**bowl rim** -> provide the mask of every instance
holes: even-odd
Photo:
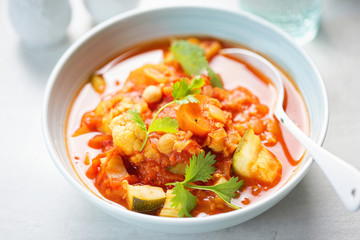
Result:
[[[43,103],[42,122],[42,130],[45,144],[51,158],[57,168],[69,183],[89,200],[97,206],[105,208],[108,213],[116,212],[123,216],[125,215],[133,220],[141,218],[145,222],[155,222],[166,225],[180,224],[183,226],[188,226],[196,223],[206,224],[227,219],[235,218],[241,215],[245,215],[257,209],[265,208],[265,211],[278,202],[287,195],[286,191],[293,188],[299,183],[309,170],[314,159],[310,156],[299,170],[282,186],[277,191],[263,199],[248,206],[240,211],[233,211],[205,217],[187,218],[172,218],[149,215],[132,211],[125,208],[121,208],[116,204],[112,204],[97,196],[84,187],[71,176],[60,162],[56,153],[52,147],[52,141],[47,117],[48,115],[49,102],[56,79],[62,68],[71,56],[77,52],[75,51],[96,35],[100,34],[103,30],[129,18],[136,18],[144,14],[153,14],[157,12],[168,11],[185,11],[191,9],[205,11],[209,10],[221,12],[224,14],[229,13],[247,18],[252,21],[269,28],[277,34],[288,41],[290,45],[296,49],[308,63],[317,79],[322,93],[322,99],[325,108],[324,113],[325,121],[321,128],[317,139],[313,140],[320,145],[324,142],[328,126],[329,118],[329,105],[325,85],[319,72],[312,61],[301,47],[296,43],[285,33],[276,26],[261,18],[252,14],[239,10],[220,7],[185,4],[186,5],[166,6],[142,9],[134,9],[111,18],[97,25],[91,29],[74,42],[65,52],[61,57],[53,69],[51,73],[45,89],[45,94]],[[280,199],[274,203],[273,202],[278,196]],[[260,214],[265,212],[261,210]]]

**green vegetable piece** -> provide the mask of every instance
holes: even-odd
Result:
[[[172,90],[172,94],[175,100],[173,101],[179,105],[181,105],[186,104],[190,102],[195,103],[199,101],[193,96],[201,92],[201,87],[204,86],[205,82],[201,77],[196,77],[191,81],[190,85],[186,79],[182,79],[182,80],[175,83]]]
[[[212,186],[208,189],[214,192],[219,196],[226,202],[229,203],[231,200],[231,198],[235,197],[235,193],[239,188],[243,186],[243,180],[239,181],[238,182],[238,177],[232,177],[227,181],[223,183],[222,183]]]
[[[210,82],[213,87],[223,88],[222,82],[218,75],[208,66],[206,69],[207,69],[209,77],[210,77]]]
[[[194,44],[192,44],[185,40],[179,40],[173,42],[170,48],[170,50],[174,55],[175,60],[176,60],[180,63],[184,70],[186,74],[190,76],[193,75],[199,75],[208,65],[208,63],[205,56],[204,50],[200,47]]]
[[[175,186],[173,189],[173,193],[175,196],[171,199],[172,203],[171,206],[177,208],[179,205],[180,207],[179,213],[179,217],[184,217],[182,216],[191,217],[190,213],[194,208],[196,206],[197,198],[193,195],[186,189],[182,183],[178,182],[176,184],[175,182]]]
[[[186,167],[185,172],[185,179],[183,182],[169,183],[165,185],[175,185],[173,193],[176,196],[171,199],[173,207],[180,207],[179,215],[180,217],[187,216],[191,216],[190,213],[196,205],[196,197],[191,194],[186,188],[190,188],[202,190],[207,190],[212,191],[220,197],[231,207],[235,209],[239,209],[239,207],[231,204],[231,198],[235,197],[235,192],[243,185],[243,181],[238,181],[238,177],[233,177],[229,180],[212,186],[199,186],[192,183],[198,181],[207,182],[211,177],[211,176],[215,171],[215,167],[211,166],[216,162],[215,157],[210,151],[206,156],[204,150],[196,156],[195,153],[190,160],[190,164]]]
[[[128,110],[128,112],[130,119],[134,122],[142,129],[146,131],[147,130],[146,125],[143,121],[139,113],[139,112],[136,111],[132,109]]]
[[[129,206],[130,209],[134,211],[141,212],[147,212],[155,210],[163,206],[163,205],[165,201],[165,193],[162,188],[148,185],[143,185],[139,186],[131,185],[127,183],[127,199]]]
[[[185,40],[179,40],[173,42],[169,50],[174,54],[174,59],[180,63],[186,74],[190,76],[195,75],[200,75],[203,71],[207,71],[210,78],[210,82],[213,87],[223,88],[222,82],[220,79],[210,67],[206,59],[204,50],[200,47],[194,44],[192,44]]]
[[[159,216],[167,217],[171,217],[175,218],[179,216],[180,206],[182,205],[180,205],[176,207],[171,206],[172,204],[172,198],[176,196],[174,195],[173,194],[173,190],[171,189],[172,190],[167,190],[166,194],[166,198],[164,204],[164,205],[159,214]]]
[[[270,184],[274,182],[279,174],[281,174],[281,165],[279,161],[274,154],[273,154],[262,145],[261,142],[260,137],[256,135],[252,129],[248,129],[242,138],[233,156],[232,166],[235,174],[241,176],[250,178],[254,178],[260,181]]]
[[[185,170],[187,166],[186,163],[181,162],[179,163],[174,166],[169,168],[168,171],[174,174],[185,175]]]
[[[186,169],[185,170],[185,174],[186,172],[184,183],[188,183],[197,181],[201,181],[205,182],[209,179],[210,179],[212,174],[215,172],[216,168],[212,166],[216,161],[215,159],[215,155],[212,155],[210,151],[205,157],[205,151],[201,151],[196,157],[195,153],[190,160],[190,162]]]
[[[195,77],[189,85],[187,80],[183,79],[180,81],[175,83],[172,90],[172,94],[174,98],[174,100],[166,104],[159,109],[155,115],[148,129],[147,129],[146,125],[138,112],[132,109],[128,110],[128,112],[130,119],[146,131],[146,136],[140,149],[141,152],[144,147],[151,132],[156,132],[175,133],[178,128],[178,124],[177,120],[169,117],[166,117],[162,119],[157,119],[158,114],[164,109],[168,106],[174,103],[179,105],[186,104],[190,102],[194,103],[198,101],[193,95],[200,93],[200,89],[205,83],[204,79],[200,77]]]
[[[154,132],[161,132],[170,133],[174,133],[177,131],[178,127],[178,123],[175,119],[168,117],[166,117],[162,119],[155,119],[151,125],[149,127],[148,131],[149,133]]]

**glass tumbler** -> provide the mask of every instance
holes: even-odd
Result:
[[[257,15],[271,22],[281,28],[296,40],[300,44],[304,44],[312,40],[316,36],[319,26],[322,4],[323,0],[239,0],[242,9]]]

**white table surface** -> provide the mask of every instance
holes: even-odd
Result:
[[[0,143],[0,239],[192,239],[352,239],[360,239],[360,212],[354,213],[348,212],[343,206],[318,166],[314,164],[304,179],[287,197],[274,207],[263,214],[240,225],[216,232],[201,234],[176,235],[153,232],[136,227],[115,219],[96,208],[80,196],[57,171],[48,154],[43,141],[41,130],[41,118],[44,90],[51,69],[69,44],[91,27],[89,16],[79,0],[73,0],[73,17],[70,27],[68,41],[48,51],[37,51],[26,49],[21,43],[10,22],[7,1],[0,0],[0,124],[1,128]],[[329,129],[324,146],[335,154],[345,159],[357,168],[360,169],[360,45],[360,0],[325,0],[321,29],[316,39],[304,47],[307,52],[319,69],[327,89],[330,107]],[[237,1],[230,0],[220,1],[213,0],[211,4],[225,4],[231,8],[237,7]],[[150,1],[142,0],[140,7],[165,4],[165,1],[155,0]],[[202,4],[211,1],[196,1]],[[166,1],[170,4],[176,1]]]

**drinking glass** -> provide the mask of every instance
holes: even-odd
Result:
[[[323,0],[239,0],[241,8],[246,11],[253,13],[271,22],[281,28],[291,36],[300,44],[304,44],[312,40],[316,35],[318,31],[322,5]]]

